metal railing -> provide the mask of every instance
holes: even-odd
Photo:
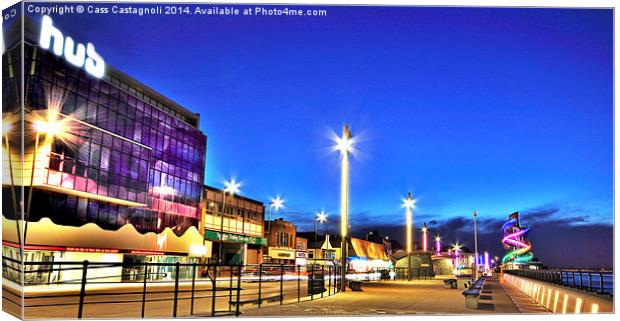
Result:
[[[536,280],[577,289],[606,295],[613,296],[613,272],[566,270],[551,270],[540,269],[536,270],[504,270],[505,273],[517,276],[524,277]]]
[[[113,317],[131,318],[138,317],[217,316],[240,316],[241,307],[247,305],[283,304],[287,302],[297,302],[330,296],[340,291],[340,267],[336,265],[326,266],[303,266],[265,263],[254,265],[224,265],[193,263],[177,263],[79,262],[22,262],[3,256],[3,278],[14,281],[15,286],[13,291],[4,284],[3,298],[9,303],[21,307],[19,289],[23,277],[24,281],[23,292],[25,314],[30,318],[90,318]]]

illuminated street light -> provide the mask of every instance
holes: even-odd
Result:
[[[224,184],[225,186],[224,191],[225,193],[229,193],[231,195],[237,194],[241,191],[240,190],[241,183],[237,183],[235,179],[234,178],[229,181],[225,181]]]
[[[413,200],[410,192],[408,191],[407,198],[403,200],[403,206],[406,210],[406,247],[408,258],[408,280],[411,280],[411,254],[413,247],[413,215],[412,211],[415,205],[415,200]]]
[[[424,225],[422,229],[421,228],[422,233],[423,251],[424,252],[425,252],[429,249],[428,248],[427,232],[428,230],[425,222]]]
[[[435,238],[436,244],[435,243],[436,254],[439,255],[440,255],[441,249],[441,245],[440,243],[441,239],[439,235],[438,234]]]
[[[12,155],[10,145],[9,133],[13,130],[13,122],[18,121],[14,114],[10,116],[3,116],[2,123],[2,134],[6,148],[7,162],[8,160],[10,182],[11,186],[10,187],[12,199],[13,211],[12,215],[14,215],[16,224],[17,231],[17,235],[18,243],[22,245],[21,237],[22,237],[21,233],[20,220],[17,214],[18,210],[17,205],[17,199],[15,191],[14,173],[13,172]]]
[[[284,207],[284,199],[281,199],[280,196],[275,197],[277,198],[272,198],[268,206],[268,231],[268,235],[272,234],[271,233],[271,220],[272,220],[271,216],[272,208],[275,208],[277,212],[278,211],[282,208]]]
[[[354,141],[348,126],[344,124],[342,137],[335,137],[336,144],[333,149],[340,151],[341,161],[341,202],[340,206],[341,224],[341,264],[342,268],[341,275],[341,281],[340,288],[341,292],[346,292],[346,255],[347,243],[346,239],[348,230],[348,223],[349,181],[349,153],[353,151],[353,147]]]
[[[327,221],[327,214],[323,211],[319,212],[321,213],[317,213],[315,220],[315,228],[314,232],[315,238],[315,242],[317,242],[317,235],[318,223],[325,223],[323,222]]]
[[[24,230],[24,243],[26,240],[26,236],[30,211],[31,207],[33,189],[38,150],[39,146],[40,134],[45,134],[47,140],[50,140],[57,136],[62,140],[66,133],[68,128],[68,123],[69,119],[67,118],[59,119],[60,113],[49,111],[46,119],[36,119],[32,122],[35,135],[35,142],[30,175],[30,180],[27,205],[26,207],[25,220],[26,222]]]
[[[458,269],[458,267],[460,264],[460,254],[461,246],[457,241],[457,243],[453,245],[453,249],[455,254],[455,269]]]
[[[220,213],[221,226],[220,229],[220,238],[224,237],[223,236],[224,218],[224,214],[226,211],[226,194],[228,193],[232,199],[235,194],[240,194],[240,189],[241,183],[232,178],[230,181],[224,181],[224,186],[222,200],[222,207]],[[223,242],[224,241],[220,242],[218,262],[223,263]]]

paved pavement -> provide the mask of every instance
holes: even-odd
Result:
[[[465,307],[464,299],[461,289],[448,289],[444,287],[442,280],[424,280],[372,283],[364,283],[362,292],[356,292],[348,291],[334,296],[313,301],[281,306],[277,305],[243,310],[242,317],[279,316],[308,316],[317,315],[321,316],[340,315],[394,315],[427,314],[456,315],[469,314],[504,314],[521,313],[504,289],[495,278],[486,282],[480,301],[479,309],[470,309]]]

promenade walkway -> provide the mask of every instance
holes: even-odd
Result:
[[[349,291],[330,297],[307,302],[279,305],[264,306],[260,308],[249,308],[243,309],[242,317],[267,316],[292,316],[369,315],[450,314],[495,314],[499,313],[508,314],[521,312],[505,290],[496,279],[489,279],[486,284],[481,297],[479,309],[470,309],[465,307],[464,298],[460,289],[445,289],[442,280],[424,280],[371,283],[364,283],[362,292]]]

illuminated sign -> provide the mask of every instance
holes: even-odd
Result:
[[[116,249],[91,248],[77,247],[66,247],[66,251],[75,252],[79,252],[98,253],[117,253],[120,251]]]
[[[102,78],[105,73],[105,63],[102,57],[95,51],[95,46],[91,43],[84,44],[76,43],[69,35],[65,38],[63,34],[58,28],[54,27],[52,20],[48,15],[42,16],[42,22],[39,43],[43,49],[49,50],[51,45],[53,53],[57,56],[64,56],[65,60],[75,66],[85,69],[88,73],[97,78]],[[53,47],[52,45],[53,38]]]

